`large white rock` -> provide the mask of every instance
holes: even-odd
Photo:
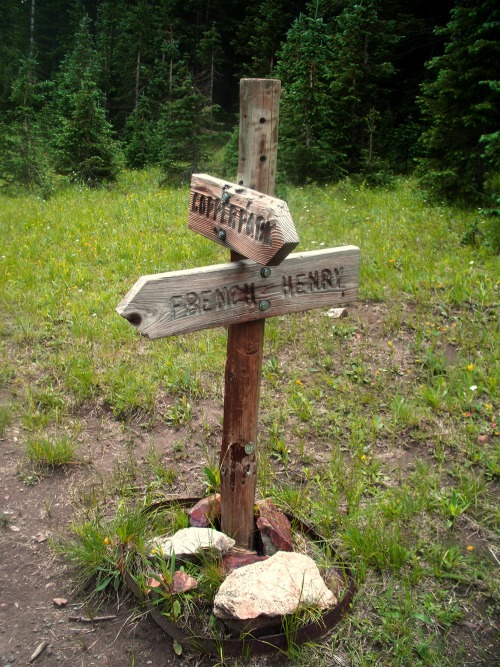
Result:
[[[167,557],[175,556],[180,559],[192,557],[198,552],[207,550],[218,555],[222,556],[235,544],[235,540],[216,530],[211,528],[190,527],[180,530],[172,536],[156,537],[149,541],[148,545],[152,553],[153,549]]]
[[[266,560],[235,569],[222,583],[214,601],[214,615],[225,622],[232,629],[241,632],[250,632],[254,630],[279,624],[283,617],[294,613],[300,606],[315,605],[322,610],[332,607],[338,603],[334,594],[326,585],[314,561],[306,555],[290,552],[278,552]]]

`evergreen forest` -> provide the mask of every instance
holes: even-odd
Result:
[[[369,183],[386,183],[396,174],[416,174],[425,189],[439,198],[479,205],[496,213],[498,206],[498,175],[500,163],[500,6],[493,0],[258,0],[3,0],[0,6],[0,186],[41,188],[48,194],[61,177],[91,186],[114,180],[120,168],[160,167],[166,178],[187,181],[191,172],[211,169],[213,173],[229,177],[235,174],[238,113],[238,82],[241,77],[276,77],[283,84],[280,117],[279,179],[293,183],[332,182],[345,177],[359,177]]]

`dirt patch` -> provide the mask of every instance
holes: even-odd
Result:
[[[154,433],[124,432],[122,426],[103,416],[88,416],[79,449],[80,456],[90,463],[67,467],[61,471],[43,473],[39,476],[27,467],[22,455],[21,434],[15,429],[8,429],[0,447],[0,514],[9,522],[0,531],[0,664],[26,664],[37,648],[43,643],[44,649],[34,661],[35,665],[105,665],[109,667],[121,667],[125,665],[163,665],[178,664],[179,660],[173,653],[172,644],[150,619],[144,616],[131,600],[121,599],[119,605],[103,603],[99,608],[89,608],[84,597],[75,593],[72,575],[65,562],[55,555],[49,544],[61,534],[67,533],[74,509],[73,502],[92,488],[98,493],[102,482],[115,474],[117,460],[126,460],[131,453],[139,465],[152,447],[162,455],[172,455],[173,444],[188,435],[184,432],[164,428]],[[170,493],[201,492],[197,476],[184,475],[192,462],[181,462],[183,471],[169,489]],[[114,617],[102,622],[86,623],[71,621],[71,617],[110,616]],[[52,601],[56,598],[67,599],[67,605],[58,608]],[[184,664],[204,664],[190,656],[184,658]],[[172,457],[173,469],[180,464]],[[186,484],[185,477],[195,484]]]

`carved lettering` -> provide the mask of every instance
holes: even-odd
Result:
[[[188,292],[186,295],[186,303],[188,314],[193,314],[200,311],[200,299],[199,295],[195,292]]]
[[[183,306],[182,296],[172,296],[171,299],[171,307],[172,319],[176,319],[177,315],[176,309],[181,309]]]
[[[238,233],[241,233],[242,230],[244,225],[246,226],[247,218],[247,213],[244,209],[240,208],[239,212]]]
[[[247,218],[245,231],[247,236],[251,236],[253,235],[254,227],[254,217],[255,219],[254,213],[251,213]]]
[[[283,276],[282,281],[283,279],[283,290],[282,292],[284,297],[293,295],[294,294],[292,281],[292,276]]]
[[[296,292],[297,294],[301,294],[308,293],[306,292],[309,291],[304,288],[306,283],[303,279],[305,278],[305,274],[298,274],[295,279],[296,285]]]
[[[256,305],[261,299],[269,298],[273,300],[272,292],[265,291],[269,288],[264,284],[244,283],[209,289],[197,292],[191,291],[170,297],[170,310],[172,320],[200,314],[210,311],[224,310],[240,304]],[[344,289],[341,285],[344,267],[336,267],[331,269],[327,268],[291,275],[281,275],[281,289],[277,283],[273,289],[281,290],[281,297],[287,299],[313,293],[329,291],[340,291],[344,296]],[[205,207],[205,211],[210,210],[208,215],[212,215],[212,206],[217,206],[217,202],[213,199],[211,205],[206,197],[203,203],[200,195],[200,201],[195,205]],[[240,211],[230,214],[229,219],[237,220],[239,225]],[[258,218],[254,224],[268,224],[262,220],[257,223]]]
[[[335,268],[334,271],[334,273],[336,277],[335,281],[336,283],[336,287],[339,288],[341,287],[341,278],[343,271],[343,267],[338,268],[340,269]]]
[[[276,220],[267,220],[264,216],[260,215],[256,217],[255,213],[251,212],[242,207],[231,204],[224,204],[220,199],[193,190],[192,199],[191,210],[207,218],[209,218],[220,225],[225,225],[229,228],[237,230],[238,234],[243,234],[266,246],[272,246],[272,231],[276,228],[278,224]]]
[[[333,287],[332,280],[332,272],[328,269],[323,269],[321,272],[321,289],[324,290],[328,289],[328,287],[332,288]]]
[[[333,272],[329,269],[325,268],[320,271],[311,271],[307,274],[298,274],[294,276],[282,276],[282,296],[287,297],[321,291],[326,291],[340,288],[341,277],[343,272],[342,266],[340,269],[334,268]]]
[[[319,291],[320,289],[320,281],[319,274],[318,270],[313,272],[309,272],[309,290],[310,292]]]
[[[228,287],[223,287],[225,288],[215,290],[215,306],[216,310],[218,310],[229,306],[229,296]]]
[[[197,202],[199,198],[199,194],[198,192],[194,192],[193,194],[192,205],[192,211],[198,211],[198,204]]]
[[[214,296],[211,290],[201,291],[201,302],[203,311],[208,311],[213,309]]]
[[[202,215],[205,211],[206,199],[205,195],[200,195],[198,207],[198,212]]]
[[[221,206],[221,201],[218,197],[217,199],[216,197],[213,210],[213,215],[212,219],[215,221],[217,220],[217,216],[218,216],[221,210],[222,204]]]

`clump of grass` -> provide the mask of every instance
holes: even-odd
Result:
[[[344,536],[345,541],[351,549],[355,560],[360,557],[367,565],[371,565],[382,571],[386,570],[399,571],[409,559],[410,553],[406,546],[398,524],[385,522],[379,516],[369,515],[365,520],[358,518],[346,522]]]
[[[4,435],[6,429],[11,422],[12,412],[12,406],[8,405],[0,405],[0,438]]]
[[[36,435],[28,438],[25,448],[27,458],[33,464],[41,466],[54,467],[60,467],[75,462],[76,452],[76,446],[74,440],[69,436],[64,434],[51,436]]]
[[[128,506],[122,502],[111,519],[106,519],[103,515],[102,508],[97,507],[74,520],[70,528],[71,536],[63,539],[54,545],[57,552],[63,555],[75,569],[75,575],[78,586],[92,594],[97,594],[107,590],[118,592],[121,584],[121,574],[124,569],[135,569],[140,573],[142,560],[145,556],[148,519],[142,509]]]

